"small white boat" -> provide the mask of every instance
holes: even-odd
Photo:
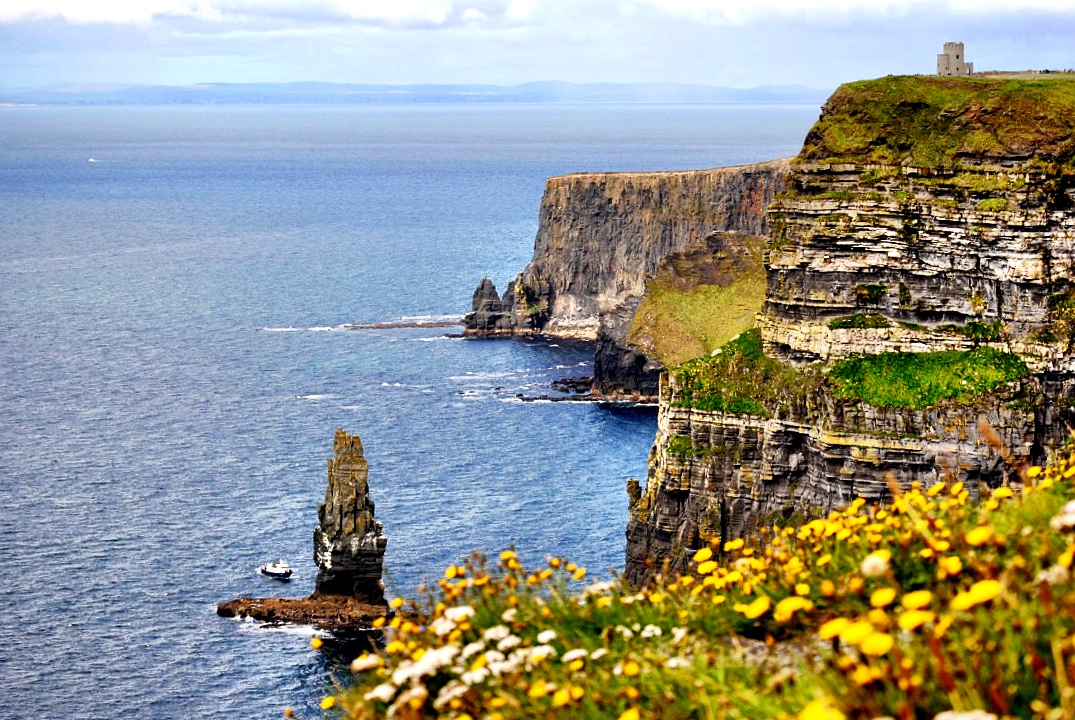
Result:
[[[289,580],[293,572],[288,563],[283,560],[277,560],[258,567],[258,572],[268,577],[280,580]]]

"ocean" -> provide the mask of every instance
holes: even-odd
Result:
[[[310,650],[307,628],[273,629],[215,616],[216,603],[241,596],[304,596],[313,589],[312,534],[337,426],[361,436],[370,466],[371,495],[389,538],[385,577],[389,595],[406,595],[470,553],[516,547],[525,561],[541,562],[547,554],[567,556],[603,577],[623,567],[627,477],[643,478],[656,424],[652,410],[518,400],[551,392],[552,379],[591,374],[592,347],[570,342],[463,340],[444,327],[350,330],[348,324],[457,319],[482,275],[491,276],[502,290],[530,258],[545,178],[573,171],[691,169],[752,162],[794,154],[818,112],[817,106],[438,105],[392,106],[4,107],[0,109],[0,561],[0,683],[4,718],[275,718],[287,707],[315,718],[319,699],[347,674],[350,646],[329,642],[327,652]],[[256,576],[259,563],[286,557],[297,571],[289,585]]]

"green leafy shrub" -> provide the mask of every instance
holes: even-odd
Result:
[[[891,322],[883,315],[879,313],[859,313],[854,315],[842,316],[829,321],[828,326],[831,329],[853,329],[886,328],[891,327]]]

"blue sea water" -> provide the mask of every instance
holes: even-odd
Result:
[[[327,653],[310,650],[306,628],[272,630],[215,616],[216,603],[243,595],[304,596],[313,588],[312,536],[334,430],[338,425],[361,435],[370,464],[371,493],[390,539],[386,558],[388,591],[404,595],[472,551],[517,546],[526,560],[566,554],[600,575],[623,565],[627,477],[642,477],[655,429],[653,414],[574,403],[522,403],[516,394],[541,395],[555,378],[591,373],[591,347],[563,342],[474,341],[445,337],[446,329],[345,330],[345,324],[460,315],[483,274],[504,286],[529,260],[545,177],[573,171],[683,169],[744,163],[794,154],[818,109],[804,106],[577,106],[251,107],[0,107],[0,569],[0,716],[19,718],[274,718],[290,705],[309,718],[334,679],[345,678],[346,647]],[[254,575],[258,563],[288,557],[298,574],[287,586]]]

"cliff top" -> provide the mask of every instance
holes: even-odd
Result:
[[[1075,166],[1075,75],[1069,74],[1025,76],[945,77],[927,76],[891,76],[841,85],[824,105],[820,119],[810,131],[796,161],[914,166],[925,168],[950,168],[963,164],[1014,166],[1034,160]]]

